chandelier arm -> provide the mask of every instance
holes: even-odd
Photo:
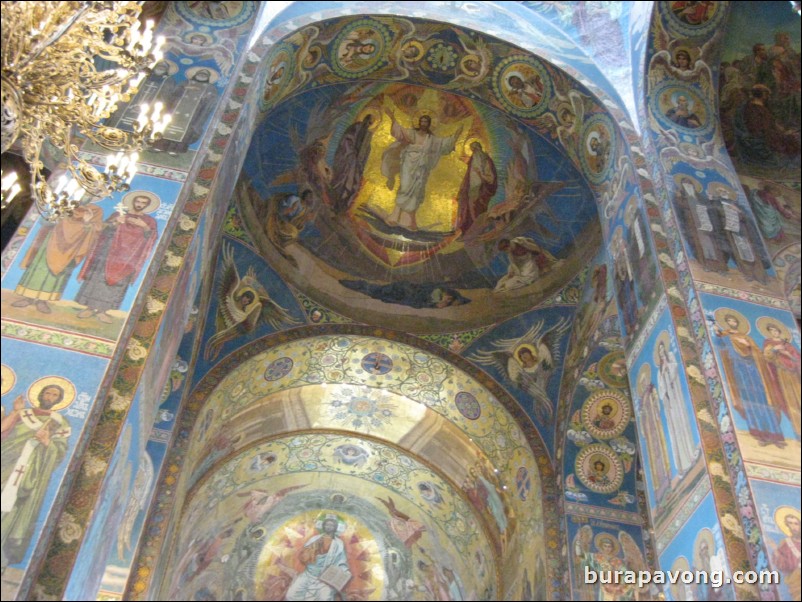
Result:
[[[83,1],[80,9],[48,37],[39,41],[26,55],[16,67],[23,71],[27,65],[36,60],[49,47],[54,44],[70,30],[73,26],[91,7],[91,2]]]

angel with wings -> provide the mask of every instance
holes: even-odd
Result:
[[[594,535],[593,529],[589,524],[580,528],[573,541],[575,576],[583,575],[586,568],[597,573],[610,574],[614,571],[628,571],[649,570],[641,550],[634,538],[624,531],[619,531],[617,537],[608,532],[600,532]],[[594,595],[589,591],[581,591],[583,599],[613,600],[648,599],[648,585],[644,588],[647,592],[636,592],[636,584],[626,584],[619,580],[613,583],[597,583],[598,590]],[[583,585],[582,590],[590,589],[591,585]],[[645,593],[647,597],[640,597]],[[577,577],[577,581],[583,581]],[[592,552],[594,546],[596,551]]]
[[[237,497],[246,497],[248,498],[241,508],[242,513],[246,516],[252,525],[261,523],[265,516],[274,508],[291,492],[307,486],[304,484],[284,488],[276,492],[271,492],[258,489],[253,489],[249,491],[236,493]]]
[[[554,325],[545,330],[545,321],[541,320],[532,326],[523,336],[500,340],[493,343],[493,350],[481,350],[474,353],[472,360],[486,366],[493,366],[505,374],[508,379],[532,398],[535,415],[541,420],[550,420],[553,414],[553,406],[546,389],[550,379],[556,368],[561,362],[560,342],[571,327],[571,320],[562,318]]]
[[[204,357],[206,361],[212,361],[218,356],[224,344],[238,337],[252,332],[261,324],[265,323],[277,330],[282,324],[295,325],[299,322],[291,316],[288,311],[272,300],[264,287],[257,279],[253,266],[249,267],[245,277],[240,278],[234,259],[233,248],[229,245],[224,243],[222,251],[223,257],[222,267],[223,273],[217,289],[218,305],[216,320],[216,332],[209,340],[205,348]]]

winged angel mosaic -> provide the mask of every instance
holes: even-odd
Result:
[[[282,324],[293,325],[298,323],[284,308],[271,299],[266,289],[258,280],[253,266],[249,266],[246,275],[241,278],[234,260],[233,248],[227,244],[223,244],[222,274],[217,288],[218,306],[216,318],[216,331],[207,344],[204,353],[206,361],[214,360],[219,354],[224,344],[238,337],[252,332],[261,324],[267,324],[277,330]]]
[[[534,414],[541,420],[550,420],[554,410],[547,391],[549,381],[555,370],[561,363],[560,341],[571,327],[571,321],[563,317],[553,326],[544,331],[545,320],[538,321],[522,336],[503,339],[493,342],[493,350],[480,350],[473,354],[472,359],[480,364],[497,368],[506,378],[532,398]]]

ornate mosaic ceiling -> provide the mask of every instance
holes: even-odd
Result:
[[[237,195],[247,230],[260,251],[286,280],[310,297],[357,321],[395,327],[412,332],[447,332],[490,324],[528,310],[564,286],[591,258],[602,240],[592,188],[609,177],[617,147],[615,129],[608,115],[582,87],[556,68],[501,41],[444,25],[385,16],[333,21],[303,29],[271,48],[261,100],[264,115],[248,152]]]

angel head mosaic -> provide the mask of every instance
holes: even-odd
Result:
[[[361,18],[306,28],[273,47],[266,58],[262,107],[267,113],[254,136],[237,192],[246,227],[260,251],[292,285],[344,315],[371,323],[386,323],[388,317],[408,331],[446,330],[485,324],[525,311],[565,284],[590,258],[602,239],[591,186],[609,179],[617,142],[616,128],[606,113],[561,72],[498,41],[468,35],[457,29],[399,19]]]

